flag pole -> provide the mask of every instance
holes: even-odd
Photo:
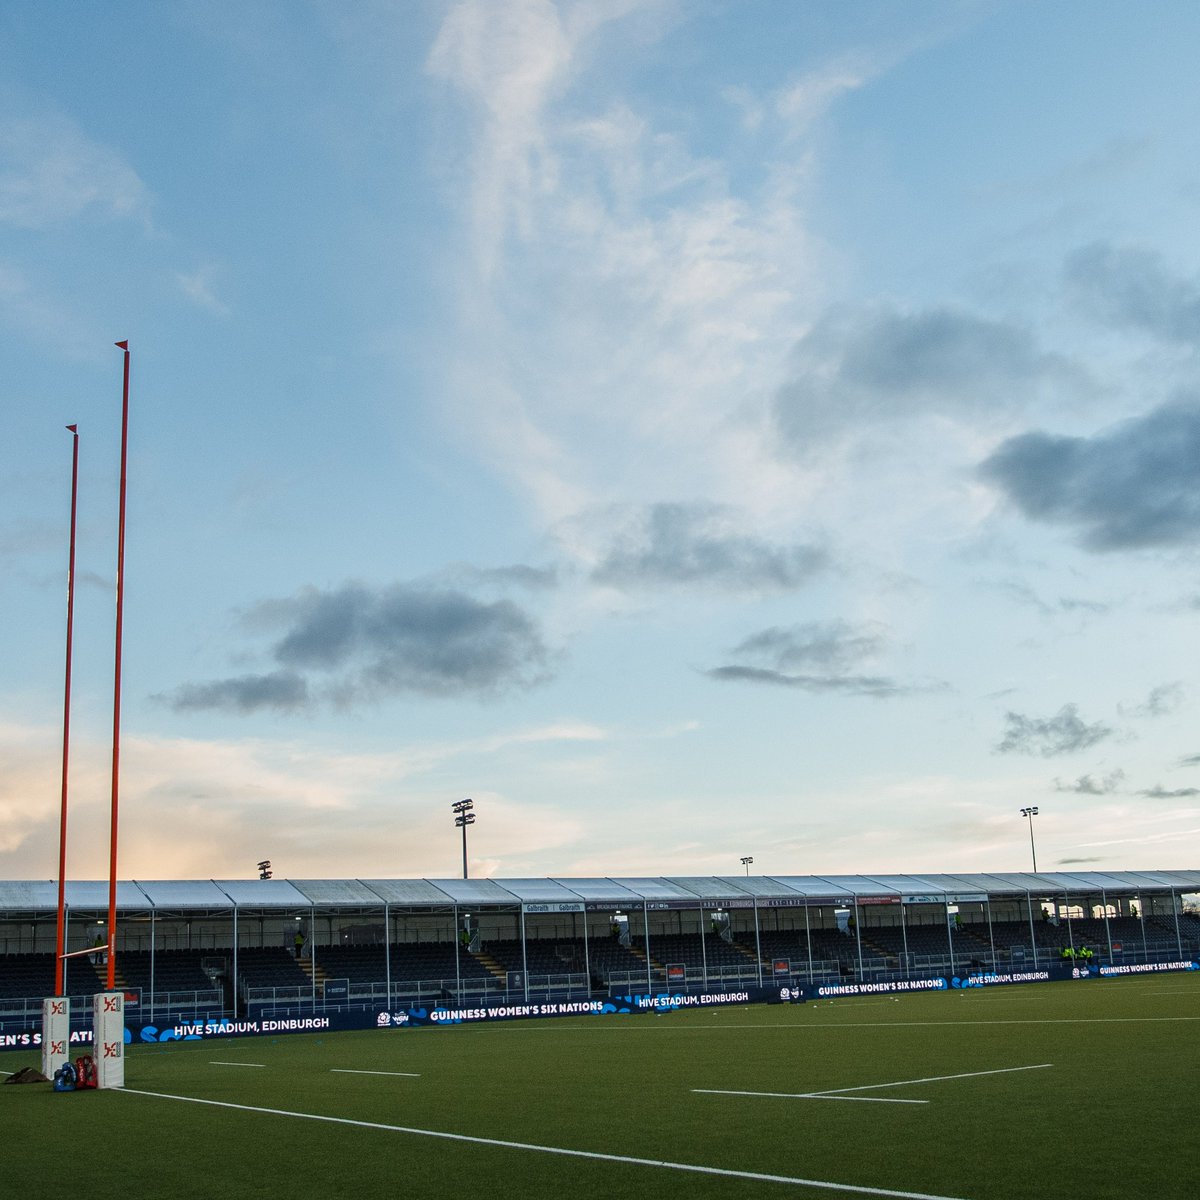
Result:
[[[73,617],[75,580],[79,439],[77,425],[66,426],[73,436],[66,635],[60,826],[56,944],[55,996],[62,997],[64,992],[66,839],[67,831],[69,747],[71,700]]]
[[[111,790],[107,974],[107,987],[109,991],[115,990],[115,939],[117,877],[119,764],[123,612],[127,469],[130,351],[127,340],[114,343],[123,351],[123,377],[117,568],[112,767]]]

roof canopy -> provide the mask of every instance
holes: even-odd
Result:
[[[1020,897],[1059,899],[1084,896],[1200,893],[1200,871],[1044,873],[794,876],[422,880],[403,879],[265,880],[139,880],[118,882],[117,907],[123,911],[195,912],[381,908],[516,908],[525,903],[617,903],[631,907],[686,907],[733,902],[815,904],[889,899],[903,903],[952,902],[966,899]],[[58,908],[56,881],[0,881],[0,919],[9,914],[52,912]],[[66,906],[74,911],[101,912],[108,910],[108,883],[99,881],[67,881]]]

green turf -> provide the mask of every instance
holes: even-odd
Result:
[[[46,1085],[0,1087],[5,1149],[1,1174],[9,1195],[49,1195],[47,1170],[95,1154],[97,1175],[129,1195],[182,1197],[459,1197],[833,1197],[851,1192],[420,1136],[407,1132],[252,1111],[261,1108],[635,1158],[970,1200],[1193,1198],[1200,1188],[1190,1109],[1200,1075],[1200,976],[1162,975],[1152,978],[678,1013],[189,1043],[130,1048],[125,1091],[57,1095]],[[706,1094],[693,1089],[791,1093],[854,1088],[843,1100]],[[135,1094],[136,1090],[247,1106],[226,1108]],[[37,1063],[30,1053],[0,1056],[0,1071]],[[990,1071],[999,1073],[889,1087],[882,1084]],[[342,1072],[413,1072],[418,1078]],[[101,1170],[98,1152],[108,1144],[112,1154]]]

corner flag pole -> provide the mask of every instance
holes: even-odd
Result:
[[[108,991],[115,991],[115,943],[117,872],[119,765],[124,569],[130,356],[127,340],[114,343],[123,351],[123,383],[117,566],[112,768],[111,791],[107,977]]]
[[[55,995],[60,997],[64,995],[65,903],[66,847],[67,829],[69,746],[71,701],[73,615],[75,575],[79,440],[77,425],[67,427],[73,437],[66,636],[60,827],[56,945]]]

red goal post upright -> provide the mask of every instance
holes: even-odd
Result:
[[[116,593],[112,769],[111,788],[107,966],[106,991],[97,993],[93,997],[94,1054],[99,1088],[124,1086],[124,995],[116,990],[116,916],[119,776],[125,535],[127,479],[130,354],[127,340],[114,343],[123,353],[123,376]]]
[[[65,963],[65,890],[72,666],[79,453],[78,425],[65,426],[72,434],[72,464],[66,630],[59,845],[55,970],[55,996],[43,998],[42,1027],[42,1073],[51,1077],[58,1066],[69,1058],[70,1001],[64,994]]]

